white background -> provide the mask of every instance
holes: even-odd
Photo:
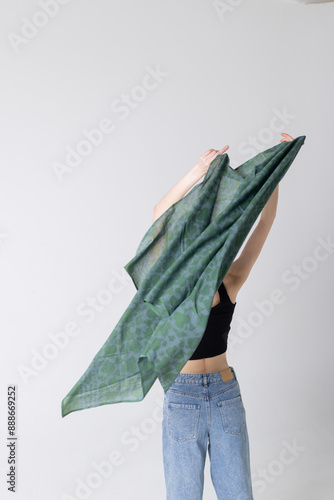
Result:
[[[247,414],[255,500],[333,500],[333,304],[334,244],[319,251],[319,240],[334,242],[333,205],[333,2],[317,5],[268,0],[214,2],[199,0],[167,1],[21,1],[1,5],[0,223],[1,385],[1,497],[19,500],[65,500],[74,499],[161,500],[165,498],[161,437],[163,391],[158,379],[142,402],[100,406],[61,417],[61,400],[85,371],[137,291],[123,267],[133,257],[141,239],[152,223],[154,205],[196,162],[203,151],[228,145],[231,164],[234,168],[259,152],[279,143],[283,131],[295,137],[306,135],[305,142],[280,186],[277,217],[260,257],[240,292],[229,338],[239,342],[228,347],[227,358],[237,373]],[[7,386],[13,384],[17,387],[17,494],[7,492]],[[107,117],[115,127],[64,173],[59,176],[59,164],[65,165],[68,148],[76,149],[85,137],[83,130],[93,130]],[[259,303],[268,299],[276,288],[286,297],[282,305],[274,305],[268,317],[259,313]],[[118,452],[122,462],[114,465],[107,478],[97,472],[97,464],[111,462],[113,452]],[[206,458],[204,500],[216,499]],[[123,116],[114,105],[128,95],[131,102]],[[145,79],[150,67],[164,73],[161,81]],[[57,349],[51,336],[61,332],[68,343]],[[249,335],[242,337],[240,327],[242,319],[250,325]],[[76,336],[65,333],[72,321],[76,324]],[[117,290],[106,290],[116,278]],[[99,312],[87,303],[95,298]],[[143,81],[156,87],[143,91]],[[91,316],[79,313],[90,308]]]

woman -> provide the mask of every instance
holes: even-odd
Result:
[[[228,365],[226,355],[227,337],[235,307],[237,294],[247,278],[264,244],[275,218],[278,198],[278,184],[261,213],[260,219],[238,258],[232,263],[219,288],[214,295],[206,330],[198,346],[165,394],[162,426],[163,436],[163,455],[167,500],[202,500],[204,481],[204,469],[207,447],[209,452],[211,477],[218,500],[253,500],[250,465],[249,442],[246,421],[246,415],[241,396],[239,383],[234,368]],[[212,161],[227,150],[229,145],[219,150],[210,149],[201,155],[197,164],[169,190],[154,208],[153,222],[158,218],[174,203],[181,199],[206,173]],[[281,142],[294,140],[288,134],[282,132]]]

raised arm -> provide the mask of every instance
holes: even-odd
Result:
[[[271,196],[261,212],[260,220],[259,221],[249,238],[240,255],[231,265],[228,272],[232,278],[238,290],[246,280],[260,253],[263,247],[275,219],[278,199],[278,190],[279,186],[277,185]]]
[[[154,211],[153,222],[157,219],[172,205],[181,199],[205,174],[214,158],[220,154],[222,154],[227,150],[229,146],[226,146],[219,151],[212,149],[208,150],[200,156],[198,163],[193,167],[170,189],[154,207]]]
[[[277,209],[279,185],[278,184],[261,212],[260,220],[250,236],[239,257],[232,264],[229,269],[228,273],[233,280],[236,289],[240,288],[247,278],[263,247],[275,219]],[[293,141],[292,137],[285,133],[281,134],[285,137],[279,142]]]
[[[202,176],[200,176],[198,171],[195,166],[190,169],[161,199],[155,206],[154,209],[153,222],[157,219],[173,204],[181,199],[197,182]]]

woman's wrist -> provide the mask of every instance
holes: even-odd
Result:
[[[197,182],[204,176],[206,172],[204,171],[203,170],[198,163],[192,167],[188,173],[189,174],[189,178],[193,180],[193,185]]]
[[[193,187],[204,174],[202,174],[198,165],[195,165],[165,194],[155,207],[155,210],[162,214],[166,210],[173,204],[178,201],[185,196],[189,190]]]

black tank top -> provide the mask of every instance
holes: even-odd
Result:
[[[236,303],[232,303],[222,282],[219,288],[220,303],[212,307],[208,319],[207,325],[201,340],[195,351],[189,359],[192,360],[212,357],[226,352],[227,348],[227,340],[231,322]]]

